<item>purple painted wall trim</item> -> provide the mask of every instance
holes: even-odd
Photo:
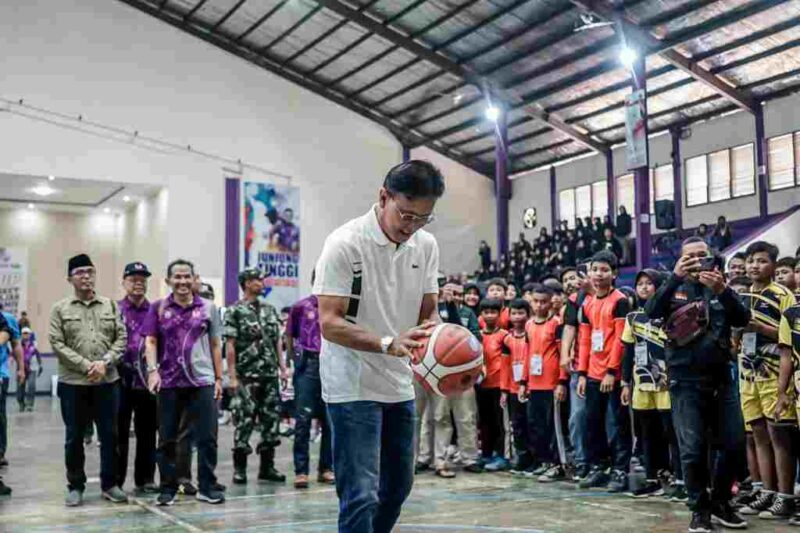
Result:
[[[238,275],[240,267],[239,263],[240,253],[240,224],[241,220],[240,201],[240,178],[226,178],[225,183],[225,260],[224,283],[224,301],[226,306],[235,302],[239,297]]]
[[[755,128],[756,138],[755,142],[756,150],[757,178],[757,184],[759,199],[759,214],[762,219],[766,219],[768,212],[768,163],[763,111],[763,107],[758,104],[755,115]]]
[[[771,228],[783,221],[790,215],[800,210],[800,206],[794,206],[781,213],[771,215],[765,218],[758,216],[734,221],[734,223],[752,223],[758,221],[768,220],[765,224],[756,228],[744,236],[733,243],[721,252],[724,256],[739,247],[743,243],[749,240]],[[791,255],[789,253],[784,255]]]
[[[636,252],[636,266],[640,269],[645,268],[650,265],[652,249],[651,228],[649,209],[649,151],[647,98],[645,56],[641,54],[634,63],[632,70],[632,85],[634,90],[643,90],[645,94],[644,105],[645,148],[647,164],[634,171],[635,202]]]
[[[683,227],[682,213],[683,197],[682,190],[683,186],[682,175],[682,163],[680,139],[680,128],[671,129],[672,151],[671,158],[672,158],[674,194],[673,194],[675,210],[674,211],[676,229],[681,230]]]
[[[411,149],[408,145],[403,145],[402,148],[402,161],[403,163],[408,162],[411,158],[410,151],[411,153]]]
[[[511,196],[511,185],[508,175],[508,154],[506,149],[507,143],[507,126],[506,111],[503,110],[497,120],[495,138],[495,157],[496,161],[495,170],[496,205],[497,245],[498,257],[508,251],[509,245],[509,200]]]
[[[549,184],[550,190],[551,212],[551,233],[557,228],[560,214],[558,211],[557,196],[556,167],[552,165],[549,170]]]
[[[605,155],[606,163],[607,198],[607,210],[612,222],[616,222],[615,195],[615,180],[613,164],[613,151],[609,150]]]

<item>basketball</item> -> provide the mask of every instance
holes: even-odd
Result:
[[[483,357],[481,342],[467,329],[459,325],[451,324],[441,324],[433,328],[430,336],[421,340],[423,346],[415,350],[420,362],[411,365],[416,378],[424,387],[443,397],[456,395],[470,389],[475,383],[482,371]]]

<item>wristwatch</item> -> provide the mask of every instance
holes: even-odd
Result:
[[[386,336],[381,338],[381,352],[384,354],[388,354],[388,352],[395,338],[390,336]]]
[[[159,367],[158,364],[152,366],[148,365],[146,366],[146,370],[148,374],[153,372],[157,371]]]
[[[107,353],[103,356],[102,360],[104,363],[106,367],[106,369],[110,368],[112,365],[113,359],[111,355]]]

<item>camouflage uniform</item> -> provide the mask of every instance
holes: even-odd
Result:
[[[260,299],[255,302],[239,301],[226,311],[224,323],[224,337],[235,339],[236,369],[239,386],[231,402],[231,409],[235,427],[233,452],[253,453],[248,441],[255,428],[262,437],[257,449],[258,454],[267,451],[274,453],[274,448],[279,445],[279,411],[278,344],[280,336],[280,318],[274,307]]]

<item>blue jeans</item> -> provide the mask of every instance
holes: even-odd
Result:
[[[574,452],[574,456],[573,461],[576,466],[584,465],[588,463],[586,448],[586,399],[578,396],[576,390],[579,377],[577,372],[572,374],[570,381],[570,406],[569,427],[570,439]]]
[[[412,489],[414,473],[414,450],[415,406],[413,400],[399,403],[384,403],[369,401],[362,401],[328,404],[328,410],[333,431],[333,452],[337,494],[339,498],[339,533],[390,533],[400,514],[402,505]]]
[[[320,421],[321,439],[320,456],[317,469],[321,473],[332,469],[331,433],[327,413],[321,395],[321,386],[318,354],[313,352],[304,352],[297,359],[294,380],[296,411],[295,433],[293,450],[295,471],[296,475],[309,475],[309,443],[311,423],[314,417]]]
[[[6,377],[2,377],[0,380],[0,457],[4,457],[7,447],[7,425],[6,402],[9,386],[10,378]]]
[[[709,511],[712,503],[721,504],[731,499],[731,488],[744,453],[745,440],[743,418],[735,384],[727,373],[718,379],[670,380],[670,390],[673,422],[677,437],[685,484],[689,498],[688,506],[693,512]],[[715,450],[716,465],[710,465],[709,450]],[[710,498],[707,489],[709,484],[713,487]]]
[[[216,434],[217,412],[213,386],[165,389],[159,391],[157,402],[159,429],[159,442],[157,455],[160,474],[161,488],[162,493],[175,493],[178,489],[178,474],[176,463],[178,433],[181,420],[186,414],[193,442],[197,445],[198,459],[198,472],[199,490],[204,493],[209,491],[216,482],[215,470],[217,463],[217,445]]]
[[[63,421],[65,425],[65,463],[69,490],[84,491],[86,480],[85,470],[84,437],[87,428],[96,422],[100,446],[100,468],[101,490],[107,490],[117,485],[116,470],[116,460],[117,418],[119,399],[119,392],[117,383],[97,385],[72,385],[58,382],[57,392],[60,399],[60,407]]]

